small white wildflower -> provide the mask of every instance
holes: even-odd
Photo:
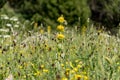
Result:
[[[1,19],[9,20],[8,19],[10,18],[6,15],[1,15]]]
[[[6,24],[7,27],[11,27],[13,25],[9,23]]]
[[[19,20],[18,22],[17,20],[16,24],[20,24]]]
[[[18,18],[17,17],[13,17],[9,19],[12,21],[18,21]]]
[[[14,25],[14,27],[18,28],[20,26],[18,25]]]
[[[12,36],[8,35],[3,35],[4,38],[10,38]]]
[[[4,80],[13,80],[13,75],[11,74]]]
[[[119,51],[115,48],[114,47],[114,52],[118,53],[117,52]]]
[[[111,36],[107,34],[101,33],[101,36],[105,37],[110,38]]]
[[[88,24],[90,22],[90,18],[88,18],[87,20]]]
[[[9,29],[0,29],[1,32],[9,32]]]
[[[58,44],[58,48],[60,49],[64,49],[63,45],[62,44]]]
[[[66,26],[68,24],[66,20],[65,19],[64,23]]]
[[[0,35],[1,38],[3,36],[1,35]]]

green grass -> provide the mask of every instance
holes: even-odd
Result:
[[[7,32],[3,31],[0,32],[1,37],[0,40],[0,78],[1,80],[5,80],[5,78],[12,77],[16,80],[120,80],[120,75],[119,77],[120,71],[120,42],[119,38],[113,36],[109,36],[106,32],[98,30],[97,30],[91,25],[87,26],[87,28],[84,27],[80,32],[75,28],[68,28],[66,25],[64,32],[59,32],[56,30],[52,30],[49,34],[46,29],[40,26],[35,27],[35,25],[31,25],[31,23],[27,22],[20,22],[19,20],[13,21],[15,20],[11,20],[10,16],[9,19],[0,19],[0,23],[1,29],[10,29]],[[56,34],[60,33],[64,34],[65,38],[61,40],[57,39]],[[29,27],[33,27],[33,29],[29,31]],[[6,26],[6,24],[11,24],[11,26]],[[14,25],[18,25],[20,27],[14,27]],[[41,33],[41,29],[45,31]],[[6,38],[5,35],[10,35]]]

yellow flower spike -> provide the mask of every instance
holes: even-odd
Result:
[[[60,24],[61,23],[65,22],[65,20],[62,14],[57,20]]]
[[[44,32],[44,30],[42,29],[40,29],[40,33],[43,34]]]
[[[58,25],[57,27],[57,31],[58,30],[62,32],[64,31],[64,26],[62,25]]]
[[[38,25],[38,23],[36,21],[34,24],[34,29],[37,29]]]
[[[82,34],[84,34],[85,33],[87,29],[86,26],[83,26],[82,29]]]
[[[51,31],[51,26],[48,26],[47,28],[47,32],[50,33]]]
[[[65,38],[66,37],[62,34],[57,34],[57,39],[60,39],[61,40]]]

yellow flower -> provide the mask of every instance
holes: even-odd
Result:
[[[67,78],[63,78],[60,80],[69,80]]]
[[[44,30],[42,29],[40,29],[40,33],[43,34],[44,32]]]
[[[70,70],[71,69],[67,68],[66,71],[69,72]]]
[[[80,60],[75,60],[76,63],[80,62],[78,61]]]
[[[61,67],[64,67],[64,64],[61,64]]]
[[[63,23],[65,20],[62,14],[57,20],[58,22]]]
[[[86,26],[83,26],[82,29],[82,34],[86,34],[85,33],[87,29]]]
[[[76,73],[78,70],[77,68],[73,68],[73,69]]]
[[[40,75],[40,71],[36,71],[38,72],[34,73],[35,76],[39,76]]]
[[[71,70],[67,68],[65,71],[65,74],[68,78],[70,71]]]
[[[51,31],[51,26],[48,26],[47,28],[47,32],[50,33]]]
[[[66,37],[62,34],[57,34],[57,38],[60,39],[64,39]]]
[[[84,80],[88,80],[88,77],[86,76],[76,74],[75,77],[76,80],[82,80],[80,79]]]
[[[40,69],[43,69],[44,67],[44,65],[42,65],[41,64]]]
[[[19,69],[22,69],[23,67],[24,66],[19,66]]]
[[[83,78],[84,80],[88,80],[88,77],[87,76],[83,76]]]
[[[118,71],[120,71],[120,65],[118,68]]]
[[[38,23],[36,21],[34,24],[34,29],[37,29],[38,25]]]
[[[58,25],[57,28],[57,30],[62,31],[64,31],[64,26],[62,25]]]
[[[79,80],[83,77],[80,75],[76,74],[75,77],[76,80]]]
[[[76,72],[73,70],[71,70],[72,75],[74,73]]]
[[[78,64],[77,67],[77,68],[81,68],[82,66]]]
[[[49,71],[46,69],[42,69],[44,70],[42,71],[47,73]]]

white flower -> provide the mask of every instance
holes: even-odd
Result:
[[[1,15],[1,19],[9,20],[8,19],[10,18],[6,15]]]
[[[9,32],[9,29],[0,29],[1,32]]]
[[[7,27],[11,27],[13,25],[9,23],[6,24]]]
[[[4,80],[13,80],[13,75],[11,74]]]
[[[18,21],[18,18],[17,17],[13,17],[9,19],[12,21]]]
[[[12,36],[8,35],[0,35],[0,37],[5,38],[10,38]]]
[[[3,37],[6,38],[10,38],[12,36],[8,35],[4,35]]]
[[[18,28],[20,26],[18,25],[14,25],[14,27]]]
[[[19,20],[18,22],[17,20],[16,24],[20,24]]]

